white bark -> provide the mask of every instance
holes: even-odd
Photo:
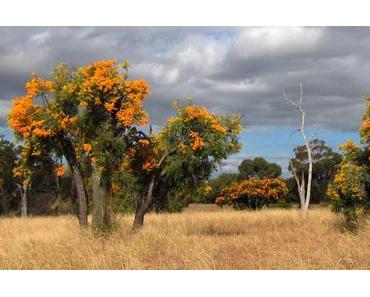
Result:
[[[304,176],[302,173],[302,177],[301,182],[297,174],[293,164],[290,159],[289,164],[290,162],[290,167],[292,168],[293,174],[297,184],[298,194],[299,192],[300,203],[301,209],[303,209],[305,202],[305,197],[304,184],[305,186],[304,180]]]
[[[303,108],[303,94],[302,81],[300,84],[300,93],[299,102],[297,103],[290,99],[286,96],[285,91],[283,93],[286,100],[296,107],[299,112],[301,116],[301,125],[299,129],[298,129],[301,133],[306,147],[309,165],[308,172],[307,189],[305,186],[305,181],[304,174],[303,174],[300,182],[296,172],[294,166],[292,162],[290,162],[295,179],[297,183],[300,198],[301,206],[301,214],[304,219],[307,215],[311,196],[312,172],[313,163],[312,158],[312,152],[309,141],[305,133],[305,112]]]

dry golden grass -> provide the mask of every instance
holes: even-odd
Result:
[[[366,226],[356,235],[340,232],[337,217],[325,209],[314,209],[309,212],[309,217],[304,221],[299,219],[297,210],[267,210],[255,212],[210,209],[194,207],[180,214],[151,214],[147,216],[144,229],[136,233],[131,232],[132,216],[121,216],[119,229],[108,238],[96,238],[90,233],[80,233],[76,218],[71,216],[21,218],[0,218],[0,268],[5,269],[366,269],[370,268],[370,226]]]

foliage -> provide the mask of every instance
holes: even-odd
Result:
[[[300,203],[300,202],[298,194],[297,184],[295,178],[293,177],[289,177],[285,179],[286,184],[288,188],[288,193],[287,197],[285,201],[288,203]]]
[[[88,192],[86,189],[80,190],[87,185],[81,184],[84,178],[88,178],[92,171],[98,172],[100,181],[98,185],[103,187],[109,197],[112,190],[112,176],[121,166],[127,154],[130,139],[128,135],[134,126],[147,124],[148,117],[143,108],[143,100],[149,93],[148,84],[143,80],[127,80],[127,64],[117,65],[116,60],[101,60],[85,66],[74,68],[61,63],[54,70],[50,80],[45,80],[35,74],[26,85],[26,92],[24,96],[14,99],[12,108],[9,115],[9,125],[14,131],[16,136],[23,144],[22,157],[14,174],[23,178],[25,182],[30,182],[32,171],[32,164],[46,156],[63,156],[74,172],[79,171],[79,181],[74,174],[75,183],[79,185],[79,201],[87,200],[82,195]],[[57,163],[55,171],[57,175],[63,175],[63,168]]]
[[[368,146],[369,146],[370,140],[370,95],[365,98],[366,105],[366,109],[364,113],[362,118],[362,122],[360,128],[360,134],[362,143]]]
[[[131,156],[128,160],[128,166],[138,179],[146,190],[149,182],[155,175],[156,180],[154,208],[158,210],[180,210],[192,200],[202,184],[229,154],[236,152],[240,149],[238,138],[241,128],[239,116],[218,115],[210,113],[205,107],[199,107],[190,102],[183,106],[175,105],[176,116],[170,118],[164,127],[158,133],[143,137],[137,140],[136,145],[131,148]]]
[[[76,69],[62,63],[55,68],[49,81],[35,75],[27,82],[25,96],[13,99],[13,107],[9,115],[9,124],[18,139],[23,142],[22,157],[13,173],[27,183],[31,181],[32,167],[43,159],[63,157],[70,166],[76,165],[72,171],[80,170],[85,181],[84,187],[90,186],[93,172],[98,171],[100,178],[100,184],[109,192],[115,192],[115,196],[130,200],[135,198],[127,195],[127,188],[121,183],[127,179],[127,173],[133,174],[137,185],[141,185],[141,195],[145,195],[147,183],[154,175],[158,175],[155,192],[159,209],[180,209],[182,203],[174,203],[176,199],[180,201],[190,201],[188,187],[199,187],[230,153],[239,151],[240,147],[237,137],[241,129],[239,117],[219,116],[211,113],[204,107],[198,107],[193,104],[176,107],[177,116],[170,119],[162,130],[155,135],[146,135],[136,127],[148,123],[148,117],[143,108],[144,99],[149,93],[149,88],[145,80],[127,80],[127,64],[119,65],[113,60],[102,60]],[[59,178],[65,174],[65,166],[55,163],[53,172]],[[90,189],[86,188],[86,193],[91,193]],[[125,172],[124,178],[118,176]]]
[[[12,173],[19,153],[17,149],[14,144],[0,136],[0,213],[6,212],[11,206],[11,200],[15,197],[16,193],[16,182],[15,178]]]
[[[113,179],[112,189],[113,193],[113,209],[115,213],[130,213],[134,212],[136,205],[136,201],[139,197],[141,189],[136,179],[133,174],[131,174],[125,170],[120,170],[114,174]]]
[[[242,179],[259,178],[257,179],[272,178],[278,178],[281,174],[281,168],[278,164],[269,162],[261,157],[257,157],[253,159],[246,159],[242,161],[238,168],[239,172],[239,178]]]
[[[167,158],[160,173],[159,185],[162,185],[162,190],[158,192],[157,201],[170,201],[169,192],[165,189],[174,189],[175,193],[172,205],[179,209],[187,205],[192,201],[192,197],[202,194],[202,189],[203,181],[208,179],[212,173],[228,155],[236,152],[241,148],[237,137],[241,130],[240,121],[239,116],[231,117],[224,115],[218,116],[209,112],[205,107],[198,107],[191,103],[183,107],[176,107],[177,117],[170,118],[163,130],[157,135],[159,151],[167,152],[176,147],[175,152]]]
[[[211,189],[212,190],[208,193],[209,194],[204,196],[204,200],[199,202],[208,203],[214,203],[216,198],[220,196],[223,189],[227,186],[238,180],[238,174],[234,173],[223,173],[218,176],[214,178],[213,178],[209,181],[209,185]]]
[[[332,207],[333,211],[341,213],[345,216],[347,229],[354,230],[358,227],[358,215],[359,211],[369,208],[369,202],[363,187],[364,177],[364,173],[363,168],[351,163],[344,163],[338,171],[333,182],[328,189],[328,195],[333,201]]]
[[[113,171],[119,167],[126,153],[127,145],[127,138],[123,137],[133,125],[143,125],[147,123],[148,119],[147,114],[143,111],[142,107],[145,96],[149,94],[149,88],[147,83],[143,80],[127,80],[127,69],[124,64],[124,74],[114,60],[108,60],[106,61],[98,61],[89,65],[80,68],[72,75],[73,79],[62,88],[67,94],[69,100],[75,101],[75,108],[80,111],[77,118],[77,124],[82,133],[79,143],[79,150],[83,154],[87,154],[104,174],[110,175]]]
[[[118,139],[114,141],[111,136],[116,136],[133,125],[141,125],[146,124],[148,119],[146,114],[142,109],[143,99],[149,92],[147,83],[143,80],[127,80],[127,68],[123,74],[114,60],[102,60],[77,69],[73,69],[62,63],[55,68],[51,80],[45,80],[35,75],[26,85],[26,94],[22,97],[13,100],[13,107],[10,112],[9,119],[9,125],[14,131],[17,137],[25,142],[24,157],[31,156],[38,156],[53,149],[60,154],[67,154],[61,143],[55,142],[63,138],[72,141],[75,146],[75,150],[81,158],[84,154],[89,154],[105,171],[121,161],[113,159],[122,153],[117,147],[121,145]],[[44,103],[41,105],[36,103],[40,101]]]
[[[260,209],[272,203],[279,201],[284,200],[288,193],[288,189],[284,181],[278,178],[262,179],[253,178],[234,183],[222,190],[222,195],[217,198],[216,199],[215,203],[221,205],[226,204],[230,204],[234,207],[240,209],[248,208],[253,209]]]
[[[338,166],[341,161],[341,155],[333,151],[330,147],[326,145],[325,141],[319,139],[315,139],[309,142],[312,150],[313,168],[312,176],[311,197],[311,202],[318,203],[325,201],[327,188],[329,183],[332,179]],[[296,171],[298,177],[301,177],[303,173],[307,182],[308,163],[307,150],[305,145],[294,147],[294,156],[291,161]],[[292,194],[290,199],[293,200],[299,201],[298,192],[296,183],[292,183],[290,188]],[[293,173],[291,165],[288,168]]]
[[[333,211],[338,212],[344,215],[347,228],[353,231],[357,229],[359,222],[359,214],[366,213],[370,210],[370,173],[369,134],[370,101],[370,97],[366,97],[367,105],[366,110],[362,118],[362,123],[360,128],[360,132],[362,147],[350,140],[340,146],[340,150],[345,154],[333,181],[328,188],[328,195],[332,201],[332,207]]]

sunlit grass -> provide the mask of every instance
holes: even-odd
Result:
[[[341,233],[336,216],[326,209],[312,209],[305,221],[300,219],[296,210],[284,210],[274,209],[255,212],[210,209],[193,207],[183,213],[175,214],[150,214],[146,217],[144,229],[135,233],[131,231],[132,216],[124,216],[119,219],[121,227],[108,238],[96,238],[89,232],[81,234],[76,218],[71,216],[21,218],[0,218],[0,268],[5,269],[356,269],[370,269],[370,227],[365,226],[355,235],[348,233]]]

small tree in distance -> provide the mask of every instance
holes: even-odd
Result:
[[[244,159],[238,167],[239,173],[239,179],[244,179],[257,178],[261,179],[264,178],[275,178],[281,176],[281,169],[280,165],[266,161],[263,157],[257,157],[253,159]]]
[[[341,161],[342,157],[339,153],[335,152],[322,140],[318,139],[314,139],[308,143],[312,149],[313,172],[312,174],[311,203],[319,203],[324,201],[326,197],[326,191],[329,183],[332,179]],[[304,176],[307,180],[308,164],[307,150],[305,145],[300,145],[294,148],[294,155],[291,159],[288,169],[292,174],[296,173],[297,176]],[[291,190],[297,192],[297,188],[292,185]]]

